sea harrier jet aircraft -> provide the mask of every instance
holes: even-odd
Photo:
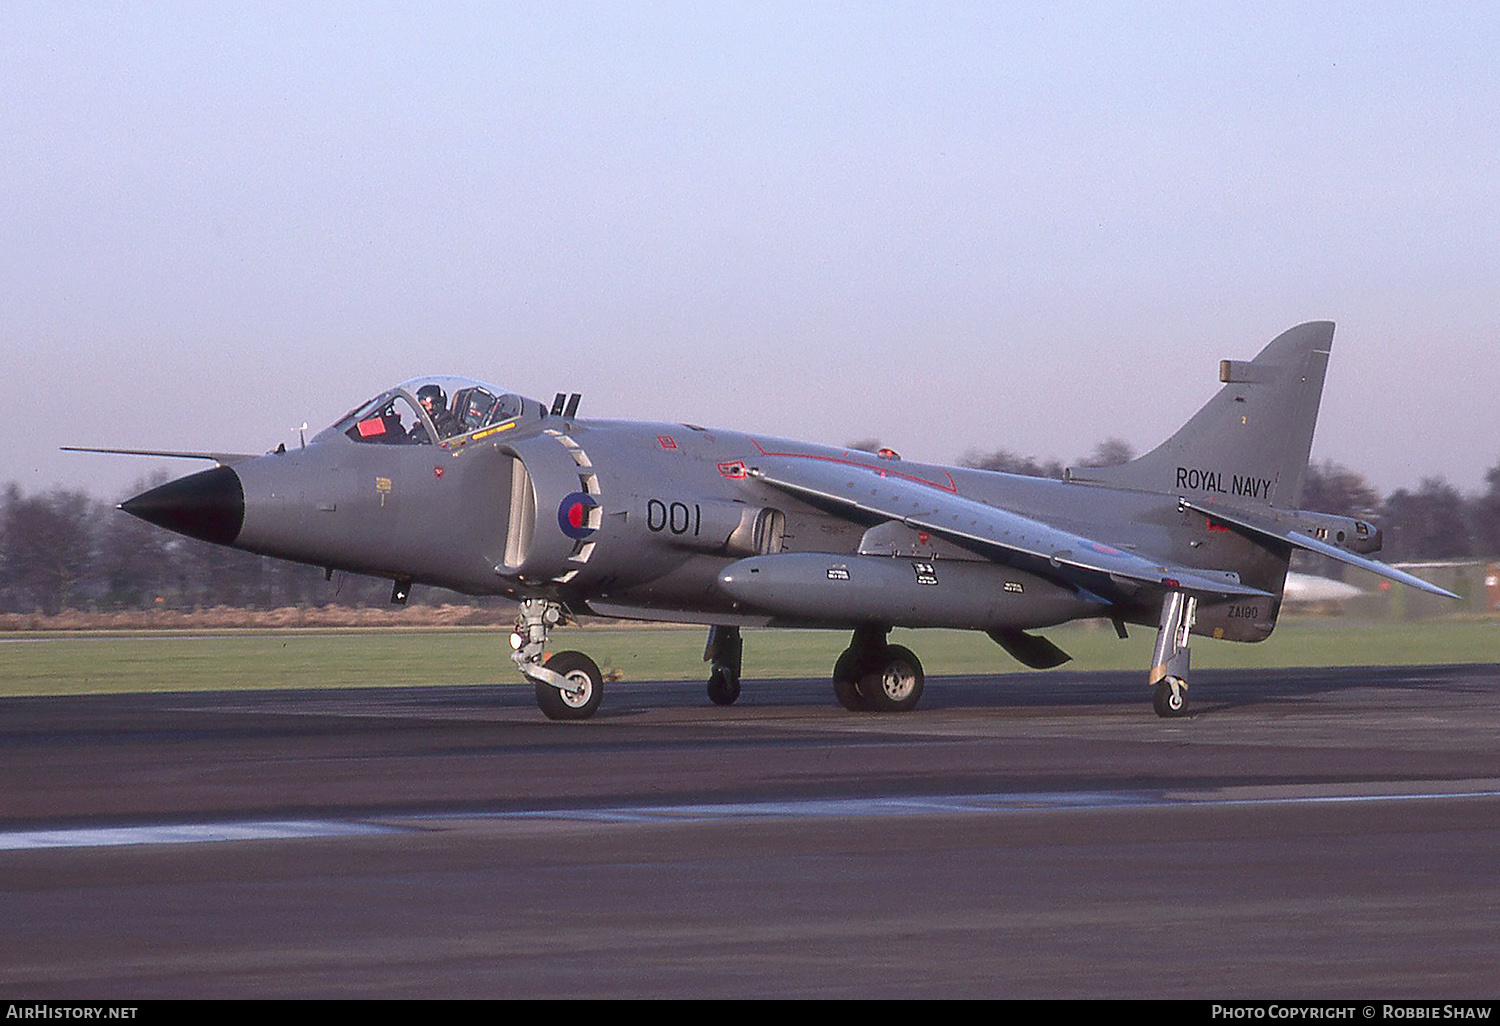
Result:
[[[1366,520],[1298,509],[1335,326],[1313,321],[1283,332],[1250,361],[1223,360],[1220,391],[1168,440],[1134,461],[1110,467],[1075,467],[1056,480],[905,461],[889,450],[872,454],[696,425],[579,418],[577,394],[544,404],[474,380],[446,377],[415,378],[362,403],[302,446],[255,456],[223,453],[150,453],[213,459],[219,466],[156,487],[121,504],[125,512],[190,537],[320,567],[389,578],[398,604],[416,583],[518,600],[512,657],[550,719],[588,718],[602,701],[603,681],[595,661],[576,651],[544,655],[550,630],[580,615],[683,621],[708,625],[709,696],[718,704],[732,704],[740,692],[743,626],[849,630],[851,641],[832,668],[833,693],[849,709],[900,713],[916,706],[925,680],[916,654],[886,639],[893,626],[979,629],[1024,665],[1047,669],[1069,657],[1035,630],[1089,617],[1158,629],[1148,680],[1159,716],[1185,714],[1190,635],[1247,643],[1265,639],[1276,625],[1291,553],[1302,548],[1429,592],[1458,597],[1367,556],[1380,548],[1380,532]]]

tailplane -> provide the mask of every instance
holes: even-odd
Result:
[[[1229,499],[1238,503],[1296,508],[1301,499],[1334,329],[1332,321],[1314,321],[1292,328],[1271,341],[1252,361],[1222,360],[1219,375],[1224,387],[1167,441],[1133,461],[1114,466],[1068,468],[1068,480],[1145,491],[1177,494],[1189,499]]]

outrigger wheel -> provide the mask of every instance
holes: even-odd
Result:
[[[1153,708],[1157,715],[1164,718],[1175,718],[1187,715],[1187,683],[1179,677],[1169,676],[1156,683],[1153,692]]]
[[[1153,710],[1161,718],[1176,718],[1188,715],[1186,676],[1190,666],[1190,635],[1196,619],[1197,597],[1175,590],[1167,593],[1164,599],[1149,683],[1153,689]]]

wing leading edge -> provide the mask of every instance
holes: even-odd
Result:
[[[761,462],[747,473],[772,487],[862,520],[895,520],[1046,576],[1089,587],[1089,575],[1104,575],[1117,583],[1211,595],[1269,596],[1268,592],[1241,584],[1236,572],[1194,568],[1157,562],[1028,517],[873,468],[809,459],[781,459]]]

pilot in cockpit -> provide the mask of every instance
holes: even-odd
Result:
[[[423,409],[427,411],[435,426],[440,440],[448,438],[458,431],[458,422],[448,409],[446,394],[440,386],[434,383],[428,383],[417,390],[417,397]],[[408,441],[424,444],[431,444],[425,424],[419,419],[411,428],[408,434]]]

